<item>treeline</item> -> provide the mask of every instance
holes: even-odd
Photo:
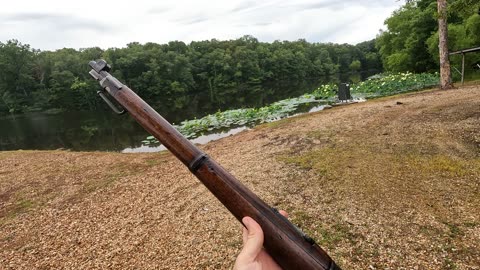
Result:
[[[241,104],[245,100],[270,89],[266,85],[281,84],[285,81],[298,81],[352,71],[382,69],[380,57],[376,49],[374,40],[354,45],[309,43],[304,40],[292,41],[276,41],[272,43],[259,42],[255,37],[245,36],[235,40],[222,41],[216,40],[192,42],[188,45],[180,41],[175,41],[164,44],[149,43],[141,44],[134,42],[129,44],[124,48],[112,48],[105,50],[96,47],[77,50],[67,48],[54,51],[40,51],[13,39],[0,44],[0,114],[17,113],[57,109],[69,111],[75,110],[90,111],[106,107],[96,95],[98,84],[89,77],[87,63],[92,59],[105,58],[113,67],[113,74],[137,91],[157,109],[182,110],[199,104],[204,100],[211,107],[222,108],[231,103]]]
[[[134,42],[123,48],[112,48],[105,50],[96,47],[77,50],[67,48],[54,51],[41,51],[15,40],[0,42],[0,115],[57,109],[67,111],[79,110],[89,111],[102,109],[106,107],[96,95],[97,83],[89,78],[87,64],[91,59],[105,58],[114,68],[113,74],[130,86],[162,112],[174,112],[202,106],[201,110],[228,109],[231,105],[237,107],[252,105],[246,101],[260,100],[258,106],[266,95],[276,94],[278,88],[294,81],[298,82],[346,72],[371,70],[425,72],[438,71],[438,30],[436,0],[412,0],[396,11],[385,22],[388,29],[380,33],[376,39],[355,45],[310,43],[303,40],[291,41],[260,42],[250,35],[234,40],[222,41],[216,40],[192,42],[188,44],[178,41],[161,44],[151,43],[141,44]],[[470,47],[480,46],[480,0],[449,0],[449,49],[453,51]],[[480,64],[480,53],[468,54],[466,65],[467,74]],[[452,66],[460,66],[461,56],[451,56]],[[284,95],[278,99],[289,97]]]
[[[438,71],[439,66],[437,4],[437,0],[415,0],[408,2],[385,21],[388,29],[377,37],[377,43],[385,69],[389,71],[402,71],[421,72]],[[448,25],[449,51],[455,51],[467,48],[480,46],[480,0],[448,0],[449,7],[448,14]],[[480,53],[470,53],[466,58],[466,70],[471,73],[475,71],[476,63],[480,63]],[[451,65],[459,68],[461,61],[461,56],[451,56]],[[451,73],[457,76],[456,72]]]

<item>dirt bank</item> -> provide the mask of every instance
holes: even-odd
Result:
[[[271,123],[203,146],[204,150],[269,203],[289,212],[292,219],[321,244],[344,269],[480,269],[480,86],[471,86],[460,89],[447,91],[429,91],[374,100]],[[16,151],[0,153],[0,269],[227,269],[231,267],[241,244],[240,226],[204,187],[169,153],[143,154],[95,153],[59,151]]]

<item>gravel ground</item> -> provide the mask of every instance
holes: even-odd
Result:
[[[480,269],[480,86],[470,86],[450,91],[428,91],[379,99],[270,123],[206,145],[201,147],[268,203],[289,212],[291,219],[320,243],[344,269]],[[169,153],[129,154],[97,152],[43,151],[0,152],[0,269],[230,269],[241,246],[240,225],[182,164]]]

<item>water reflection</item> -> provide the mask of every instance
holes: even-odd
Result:
[[[223,138],[236,134],[248,129],[248,127],[244,126],[235,128],[222,132],[205,135],[203,135],[194,139],[190,140],[193,144],[205,144],[211,141],[217,140]],[[167,150],[163,145],[149,146],[151,145],[142,145],[142,146],[134,148],[127,148],[123,150],[122,149],[122,153],[129,153],[150,152],[157,152]]]
[[[145,139],[149,134],[128,115],[120,116],[115,115],[107,107],[103,112],[68,112],[56,114],[38,113],[33,113],[16,116],[0,117],[0,151],[23,149],[49,150],[62,148],[78,151],[127,151],[137,149],[142,149],[149,152],[151,147],[143,147],[141,141]],[[172,123],[178,123],[187,119],[200,118],[206,115],[229,109],[260,107],[283,99],[295,97],[312,91],[322,84],[344,82],[364,79],[375,72],[370,73],[339,75],[312,80],[306,80],[294,82],[289,81],[270,83],[265,83],[255,91],[246,91],[240,87],[228,95],[217,98],[214,102],[210,102],[210,97],[201,94],[193,95],[187,107],[182,109],[170,108],[157,108],[159,113]],[[206,139],[200,136],[199,141]],[[209,135],[208,139],[216,136]]]
[[[119,151],[125,148],[126,145],[133,147],[142,145],[140,142],[148,133],[129,117],[125,116],[119,117],[108,112],[72,112],[51,115],[43,113],[26,114],[14,117],[6,117],[0,118],[0,150],[31,149],[35,149],[42,150],[63,148],[67,149],[93,151],[91,150],[112,151]]]

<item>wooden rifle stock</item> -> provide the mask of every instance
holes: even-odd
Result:
[[[264,248],[283,269],[300,269],[305,270],[314,269],[341,270],[324,250],[319,247],[311,238],[307,236],[285,218],[275,209],[270,207],[228,172],[189,141],[144,101],[129,88],[108,73],[110,67],[103,59],[97,62],[91,61],[89,65],[92,69],[90,73],[100,84],[105,91],[130,113],[133,118],[152,135],[156,138],[182,162],[187,166],[190,170],[241,223],[243,217],[248,216],[256,220],[264,231]],[[108,104],[112,107],[113,103]]]

